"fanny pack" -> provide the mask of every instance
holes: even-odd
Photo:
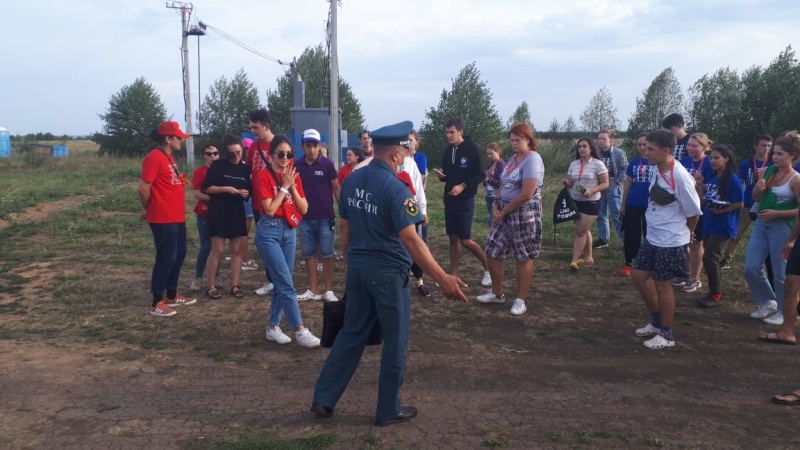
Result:
[[[649,192],[650,200],[657,204],[657,205],[664,206],[668,205],[676,201],[676,196],[672,193],[669,192],[660,186],[657,181],[653,185]]]
[[[290,228],[294,228],[298,226],[301,221],[302,221],[303,217],[294,205],[290,204],[285,197],[280,207],[284,214],[284,218]],[[271,165],[267,165],[267,169],[269,170],[275,181],[277,187],[280,187],[281,185],[276,173]],[[263,159],[263,153],[262,156]]]

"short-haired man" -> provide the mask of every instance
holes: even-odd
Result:
[[[672,283],[672,278],[685,278],[687,274],[687,248],[701,212],[699,197],[695,187],[695,180],[682,165],[676,162],[672,154],[677,142],[674,134],[667,130],[657,130],[648,134],[646,140],[650,164],[657,166],[657,172],[651,185],[649,205],[646,213],[647,235],[639,250],[632,275],[633,280],[651,315],[650,323],[636,330],[635,334],[641,337],[656,335],[642,344],[647,348],[654,349],[673,347],[675,343],[672,329],[675,312],[675,299]]]
[[[486,255],[480,246],[471,239],[471,228],[474,216],[475,196],[478,186],[485,178],[485,172],[480,155],[480,150],[475,142],[464,134],[464,126],[461,118],[451,118],[445,124],[446,135],[449,144],[443,154],[441,170],[436,172],[440,180],[445,182],[444,197],[446,233],[449,239],[449,252],[452,275],[458,277],[462,246],[472,253],[482,264],[484,273],[480,284],[485,287],[491,286],[491,279],[488,268]]]
[[[690,136],[685,130],[685,124],[684,117],[678,113],[674,113],[667,116],[662,122],[662,127],[671,131],[676,138],[676,144],[673,151],[673,158],[679,162],[688,155],[686,149]]]
[[[384,341],[382,349],[375,424],[381,426],[403,423],[417,416],[417,408],[401,405],[400,390],[405,373],[411,313],[408,271],[413,260],[440,284],[443,295],[454,300],[467,301],[460,288],[466,286],[461,280],[446,274],[436,262],[427,247],[418,236],[414,226],[420,219],[421,211],[406,186],[395,175],[403,163],[405,150],[401,145],[412,126],[412,122],[403,122],[375,130],[375,152],[373,161],[364,169],[354,172],[344,180],[340,204],[340,241],[348,253],[347,281],[349,294],[344,323],[322,368],[315,389],[311,409],[318,417],[331,417],[339,400],[347,387],[359,363],[369,336],[376,323],[380,324]]]
[[[269,155],[270,144],[274,136],[271,130],[271,118],[268,110],[261,108],[249,112],[249,128],[256,138],[250,145],[247,153],[246,164],[251,169],[251,179],[255,180],[257,175],[260,171],[265,170],[270,162],[270,153]],[[265,267],[266,282],[263,286],[255,290],[256,295],[266,295],[273,290],[274,286],[272,282],[269,274]],[[254,220],[256,224],[264,214],[260,198],[252,198],[252,204]]]
[[[628,165],[627,157],[624,151],[612,145],[612,140],[616,135],[609,129],[603,129],[598,134],[597,144],[603,162],[608,170],[609,182],[609,188],[602,193],[599,205],[599,212],[597,220],[598,240],[593,247],[598,249],[607,247],[611,234],[609,227],[609,217],[618,235],[623,239],[623,233],[621,229],[621,218],[619,214],[621,204],[623,187],[626,177],[626,172]]]
[[[339,198],[339,186],[334,162],[320,154],[321,137],[318,131],[314,129],[304,130],[302,139],[303,157],[295,161],[295,167],[301,179],[308,204],[308,210],[298,227],[300,235],[302,254],[306,264],[309,289],[298,296],[298,301],[315,300],[338,301],[333,291],[333,259],[335,255],[334,249],[333,224],[335,218],[333,206],[333,198]],[[325,292],[320,296],[318,283],[316,257],[318,248],[322,259]]]
[[[364,129],[364,130],[360,131],[358,137],[367,158],[368,157],[372,157],[373,153],[372,143],[372,139],[370,137],[368,130]]]
[[[759,134],[753,140],[753,157],[745,160],[740,165],[738,171],[738,175],[745,185],[744,198],[744,206],[739,215],[739,223],[737,237],[729,241],[726,251],[724,259],[721,264],[721,269],[728,269],[733,258],[738,244],[752,222],[749,212],[754,202],[752,194],[755,183],[758,181],[758,171],[762,168],[771,166],[775,163],[769,157],[769,152],[772,147],[773,140],[771,136],[767,134]]]

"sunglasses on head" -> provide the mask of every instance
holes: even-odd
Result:
[[[285,158],[289,159],[293,158],[293,153],[291,152],[287,152],[279,151],[275,153],[276,157],[281,158]]]
[[[219,154],[219,152],[205,152],[205,156],[213,157],[214,156],[218,156]]]

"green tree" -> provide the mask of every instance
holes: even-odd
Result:
[[[558,133],[562,131],[562,127],[560,123],[557,118],[554,118],[552,122],[550,124],[548,130],[549,133]]]
[[[712,76],[704,75],[689,89],[690,97],[691,128],[705,133],[712,137],[717,142],[731,144],[740,149],[742,144],[741,137],[743,112],[742,105],[744,90],[741,79],[736,71],[729,68],[720,68]]]
[[[684,99],[681,87],[671,67],[663,70],[642,93],[642,97],[636,99],[636,108],[628,124],[628,133],[632,135],[660,128],[662,120],[668,115],[674,113],[683,113]]]
[[[564,123],[561,129],[562,133],[574,133],[578,131],[579,131],[575,120],[573,116],[573,115],[570,114],[567,119]]]
[[[140,76],[132,84],[124,86],[121,90],[112,96],[109,102],[109,106],[105,114],[98,114],[104,122],[102,132],[93,133],[92,140],[100,145],[99,154],[108,155],[133,157],[143,155],[155,145],[149,137],[150,131],[166,120],[166,109],[158,94],[150,83]]]
[[[447,145],[444,129],[445,122],[450,118],[459,117],[464,121],[465,134],[473,138],[479,146],[488,144],[493,141],[502,141],[504,136],[503,123],[492,102],[492,95],[486,84],[480,77],[480,74],[474,62],[464,67],[453,81],[450,90],[444,89],[441,94],[438,106],[428,109],[420,129],[422,144],[432,166],[439,166],[443,152]]]
[[[506,129],[510,129],[515,123],[520,122],[527,123],[535,133],[535,128],[532,122],[528,104],[524,99],[521,104],[517,107],[512,115],[508,118]]]
[[[596,132],[602,129],[618,130],[620,127],[620,123],[617,117],[617,109],[613,104],[613,99],[609,90],[604,86],[593,96],[586,108],[579,118],[582,124],[583,130],[591,132]]]
[[[228,133],[237,135],[248,129],[249,119],[248,112],[260,107],[258,91],[243,69],[239,69],[230,81],[223,75],[212,83],[201,107],[201,112],[198,117],[198,123],[201,123],[204,134],[213,141],[219,141]]]
[[[305,84],[305,107],[310,108],[323,108],[329,106],[329,91],[324,87],[329,85],[328,61],[324,47],[320,44],[314,47],[307,47],[299,58],[295,58],[292,67],[286,71],[284,75],[276,80],[277,85],[274,90],[267,90],[267,104],[271,115],[273,132],[288,133],[291,129],[290,108],[294,107],[294,82],[298,73]],[[339,105],[342,111],[342,127],[351,134],[356,133],[364,128],[364,118],[360,104],[347,81],[339,77]]]

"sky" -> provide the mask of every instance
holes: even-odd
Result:
[[[701,77],[725,66],[742,71],[754,65],[765,66],[789,45],[796,47],[800,2],[791,0],[500,0],[340,0],[338,41],[340,76],[350,83],[370,129],[408,119],[418,127],[463,67],[474,61],[493,96],[493,102],[504,123],[523,100],[528,102],[535,128],[546,130],[554,117],[563,123],[571,113],[576,121],[594,94],[605,85],[611,93],[621,122],[626,125],[642,92],[663,69],[672,67],[685,91]],[[15,134],[51,132],[57,135],[86,135],[103,129],[99,115],[107,110],[110,97],[140,76],[150,82],[161,96],[170,117],[184,124],[181,60],[181,20],[177,10],[167,9],[163,0],[4,0],[0,12],[0,125]],[[196,0],[192,16],[279,60],[290,61],[308,47],[324,42],[329,3],[325,0]],[[197,109],[199,87],[203,97],[214,80],[243,68],[258,89],[262,103],[286,68],[238,47],[212,31],[200,38],[200,84],[198,80],[198,38],[188,38],[193,110]]]

